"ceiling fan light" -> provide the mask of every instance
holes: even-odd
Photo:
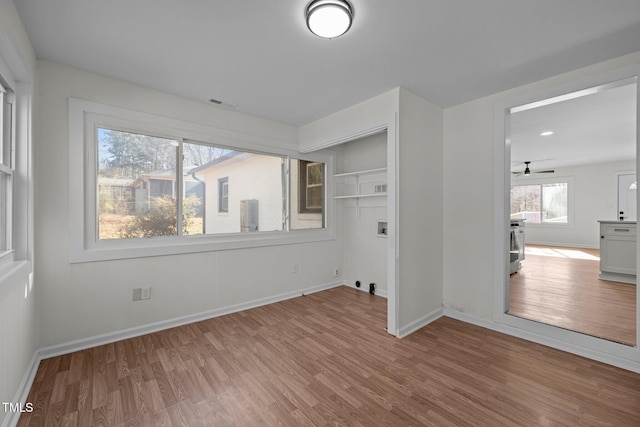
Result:
[[[342,35],[348,31],[351,26],[353,18],[353,8],[346,0],[314,0],[306,7],[306,22],[310,31],[319,36],[325,38],[334,38]]]
[[[523,175],[526,176],[530,176],[531,174],[531,172],[528,166],[527,166],[524,171]]]

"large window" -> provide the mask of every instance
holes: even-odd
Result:
[[[289,160],[286,156],[260,154],[212,146],[208,144],[182,141],[103,127],[97,127],[97,151],[98,239],[113,239],[208,234],[222,234],[252,231],[283,231],[287,227],[283,201],[286,196],[284,166]],[[313,204],[313,212],[323,214],[323,163],[306,162],[305,175],[307,179],[307,205]],[[230,180],[235,184],[233,193],[228,192]],[[179,158],[183,159],[181,166],[175,161]]]
[[[69,145],[70,225],[71,261],[78,262],[217,250],[334,239],[336,230],[327,227],[327,201],[332,199],[325,182],[331,155],[315,153],[300,158],[298,152],[271,145],[267,139],[74,99],[70,99],[69,117],[70,139]]]
[[[0,171],[0,256],[9,253],[12,248],[11,240],[12,236],[12,219],[11,215],[12,211],[13,184],[14,164],[14,116],[13,93],[8,86],[0,80]]]
[[[511,186],[510,205],[511,219],[523,219],[527,221],[527,224],[563,224],[565,225],[570,223],[569,213],[569,180],[560,182],[553,182],[531,183],[515,184]]]

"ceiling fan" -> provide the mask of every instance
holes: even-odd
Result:
[[[556,171],[552,170],[531,171],[529,167],[531,161],[526,161],[524,162],[525,168],[523,172],[511,172],[516,176],[529,176],[534,173],[536,174],[545,173],[553,173]]]

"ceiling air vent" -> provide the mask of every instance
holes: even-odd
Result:
[[[217,106],[223,107],[228,109],[232,109],[232,110],[237,108],[237,106],[232,104],[227,103],[214,98],[211,98],[207,101],[210,103],[214,105],[219,105]]]

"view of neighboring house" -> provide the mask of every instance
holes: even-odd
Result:
[[[287,159],[282,157],[233,151],[191,170],[192,176],[205,183],[204,200],[205,219],[204,223],[205,233],[210,234],[261,231],[278,231],[285,228],[287,208],[284,187],[286,183],[285,172]],[[301,161],[293,159],[290,166],[291,182],[291,229],[323,228],[323,198],[324,193],[322,164]],[[314,167],[319,171],[318,178],[308,178],[307,170]],[[305,173],[299,174],[301,164],[305,169]]]
[[[167,195],[176,198],[176,174],[175,169],[162,171],[156,171],[141,175],[138,179],[128,178],[116,178],[100,177],[98,183],[101,199],[108,199],[109,206],[107,210],[120,214],[136,214],[148,212],[154,198]],[[204,183],[197,181],[187,171],[184,178],[184,193],[186,198],[192,194],[202,201],[204,193]],[[197,217],[202,215],[202,205],[196,204]]]
[[[282,231],[286,225],[287,203],[283,187],[286,183],[285,166],[286,158],[275,156],[232,151],[199,167],[190,166],[184,168],[184,197],[194,196],[198,201],[194,207],[196,217],[204,218],[203,226],[205,234],[216,234],[261,231]],[[148,212],[155,198],[166,196],[175,198],[177,194],[175,168],[142,174],[138,179],[99,177],[99,190],[102,204],[101,213],[113,213],[119,215],[143,214]],[[323,164],[293,159],[290,166],[291,204],[291,229],[323,228],[324,171]]]

